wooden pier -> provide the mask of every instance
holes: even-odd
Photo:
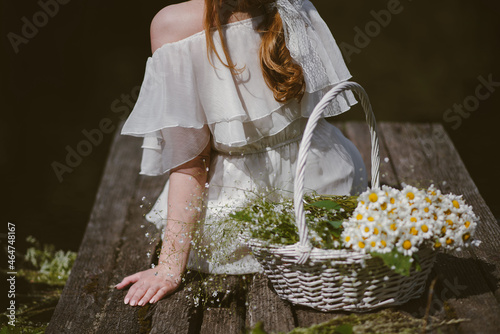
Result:
[[[264,276],[258,275],[208,277],[193,273],[188,275],[181,289],[156,304],[142,307],[132,307],[122,303],[127,290],[120,291],[112,287],[125,276],[150,267],[152,258],[145,255],[154,253],[160,241],[159,232],[143,218],[146,208],[140,208],[143,196],[148,196],[148,201],[154,201],[166,182],[166,176],[152,177],[139,175],[142,142],[140,138],[121,136],[117,132],[115,136],[85,235],[72,271],[46,333],[86,333],[241,333],[261,322],[267,332],[288,332],[297,327],[307,327],[337,317],[347,317],[348,312],[322,313],[282,301],[272,290]],[[440,124],[390,123],[381,122],[379,126],[381,141],[381,183],[397,187],[404,183],[424,188],[433,183],[445,193],[463,194],[466,201],[481,218],[475,237],[483,242],[479,246],[450,254],[439,254],[429,281],[437,279],[429,308],[427,292],[420,298],[390,310],[417,319],[423,319],[427,308],[431,316],[429,323],[454,319],[468,319],[442,329],[443,333],[500,333],[500,227],[481,196],[448,136]],[[360,150],[369,169],[369,133],[366,125],[358,122],[335,123]],[[195,291],[211,297],[204,302],[195,303]],[[148,239],[144,233],[151,233]]]

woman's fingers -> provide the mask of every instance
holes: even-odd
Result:
[[[162,290],[157,286],[153,286],[155,287],[150,287],[141,299],[139,300],[138,305],[141,306],[142,306],[150,302],[151,298],[156,295],[158,290]]]
[[[148,303],[153,303],[158,301],[166,295],[176,290],[179,284],[175,283],[170,280],[163,277],[150,269],[124,278],[115,288],[121,289],[133,283],[125,296],[124,303],[133,306],[142,306]]]
[[[137,273],[126,277],[118,284],[116,286],[117,289],[121,289],[127,286],[132,283],[134,283],[138,281],[140,276],[140,273]]]
[[[170,286],[170,289],[166,287],[164,287],[158,290],[154,296],[150,299],[150,303],[154,303],[158,301],[164,297],[166,295],[174,290],[174,287]]]
[[[130,304],[131,306],[135,306],[139,304],[138,303],[149,289],[150,287],[150,285],[145,282],[142,282],[142,285],[137,288],[132,295],[131,292],[133,291],[129,291],[129,295],[130,293],[131,295],[130,300]],[[136,283],[133,287],[139,284],[140,283]]]

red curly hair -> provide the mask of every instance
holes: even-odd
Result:
[[[305,83],[303,71],[301,66],[293,61],[285,44],[282,20],[276,8],[273,8],[271,11],[267,11],[258,29],[262,36],[260,48],[260,62],[264,78],[268,86],[273,92],[274,97],[276,101],[284,103],[295,98],[300,101],[305,93]],[[229,55],[226,42],[223,37],[222,29],[222,25],[228,22],[231,15],[236,12],[249,12],[253,10],[263,9],[265,5],[271,3],[273,0],[205,0],[205,17],[204,24],[209,60],[211,62],[210,53],[214,52],[223,65],[230,69],[234,76],[242,72],[244,68],[236,68]],[[213,27],[219,35],[226,60],[227,58],[227,63],[224,63],[217,51],[213,39]]]

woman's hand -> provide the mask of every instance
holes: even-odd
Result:
[[[168,197],[167,224],[164,234],[159,259],[159,264],[155,268],[142,271],[124,278],[115,288],[122,289],[133,283],[126,296],[124,302],[133,306],[142,306],[148,303],[155,303],[165,296],[174,292],[180,286],[182,274],[185,270],[188,261],[192,232],[200,218],[200,210],[193,210],[193,208],[202,208],[202,199],[207,179],[207,167],[210,163],[210,144],[207,144],[205,150],[196,158],[172,170],[169,179],[170,183]]]
[[[145,270],[124,278],[120,283],[116,285],[116,289],[122,289],[132,283],[133,283],[128,292],[123,302],[132,306],[143,306],[149,303],[155,303],[165,296],[174,292],[179,286],[181,282],[181,274],[173,271],[164,265],[160,265],[152,269]]]

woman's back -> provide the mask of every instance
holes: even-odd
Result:
[[[191,0],[181,3],[167,6],[158,12],[153,19],[151,23],[151,36],[152,52],[165,44],[179,41],[204,30],[203,24],[205,9],[205,0]],[[231,23],[251,18],[251,17],[258,16],[263,14],[262,10],[258,9],[248,13],[233,13],[227,18],[225,23]]]

